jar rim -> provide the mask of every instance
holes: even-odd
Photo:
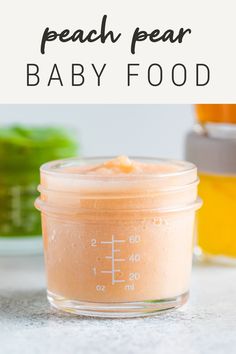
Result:
[[[44,174],[64,178],[82,179],[86,178],[86,180],[115,180],[113,181],[123,180],[150,179],[161,179],[171,177],[179,177],[197,170],[196,166],[192,163],[187,161],[181,160],[153,157],[146,157],[130,156],[130,159],[134,161],[145,163],[159,164],[163,166],[172,165],[176,166],[177,170],[163,173],[146,173],[141,174],[135,173],[128,174],[106,175],[99,173],[95,174],[90,174],[74,172],[64,172],[63,169],[70,167],[75,167],[90,166],[88,165],[103,163],[110,160],[115,158],[115,156],[96,156],[94,157],[76,157],[59,160],[51,161],[44,164],[40,167],[40,172]]]
[[[118,168],[118,174],[112,173],[104,174],[100,169],[101,162],[111,161],[111,157],[99,157],[97,158],[75,158],[49,162],[41,167],[41,183],[39,187],[43,208],[44,210],[47,206],[58,209],[60,203],[69,213],[69,209],[78,210],[92,210],[96,212],[103,210],[110,209],[114,212],[119,210],[149,209],[159,209],[168,204],[169,209],[182,207],[186,208],[187,204],[195,203],[196,197],[197,185],[199,181],[196,167],[191,163],[179,160],[138,157],[131,157],[132,161],[136,161],[141,162],[141,169],[134,173],[120,173]],[[148,163],[157,165],[157,175],[155,169],[148,169],[146,174],[145,165],[143,174],[142,163]],[[88,166],[91,174],[87,173],[87,169],[81,171],[85,173],[77,173],[80,169],[73,169],[74,166]],[[159,168],[158,164],[164,165]],[[97,163],[94,168],[93,163]],[[102,173],[98,174],[98,169]]]

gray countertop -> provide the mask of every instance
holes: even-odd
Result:
[[[49,307],[45,294],[45,282],[42,257],[0,257],[0,354],[7,354],[58,354],[91,353],[112,354],[120,353],[124,354],[139,353],[177,354],[181,353],[192,354],[227,354],[236,353],[236,268],[224,267],[209,265],[195,265],[193,271],[190,302],[181,309],[154,317],[146,318],[119,320],[105,320],[72,316],[56,312]]]

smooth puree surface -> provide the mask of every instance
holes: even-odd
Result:
[[[72,300],[95,302],[125,302],[157,300],[175,297],[188,292],[191,269],[193,234],[197,192],[197,184],[196,169],[189,164],[186,171],[181,164],[138,161],[122,156],[102,163],[76,166],[61,165],[60,172],[56,172],[57,168],[41,168],[41,200],[38,206],[42,212],[42,221],[48,284],[48,290],[53,294]]]
[[[127,156],[120,156],[114,159],[106,161],[103,163],[93,165],[85,166],[70,167],[64,168],[62,172],[65,173],[85,174],[87,175],[106,176],[106,175],[115,177],[117,174],[118,176],[123,175],[127,176],[130,175],[142,175],[146,174],[150,175],[170,173],[179,171],[181,169],[180,166],[177,166],[169,164],[163,164],[149,163],[149,164],[129,159]]]

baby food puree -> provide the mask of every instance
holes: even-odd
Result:
[[[151,311],[179,306],[186,300],[189,287],[192,257],[192,246],[195,212],[199,204],[197,200],[197,171],[194,165],[186,162],[151,159],[132,159],[123,156],[113,159],[77,159],[52,162],[42,166],[40,191],[42,196],[37,200],[36,205],[42,212],[42,219],[49,301],[55,306],[65,310],[79,313],[83,310],[99,313],[99,305],[106,304],[125,304],[135,302],[150,302],[154,307]],[[97,303],[92,308],[88,306],[92,303]]]

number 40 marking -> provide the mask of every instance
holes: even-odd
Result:
[[[129,261],[132,262],[139,262],[141,257],[140,258],[140,254],[136,253],[134,253],[129,256]]]

